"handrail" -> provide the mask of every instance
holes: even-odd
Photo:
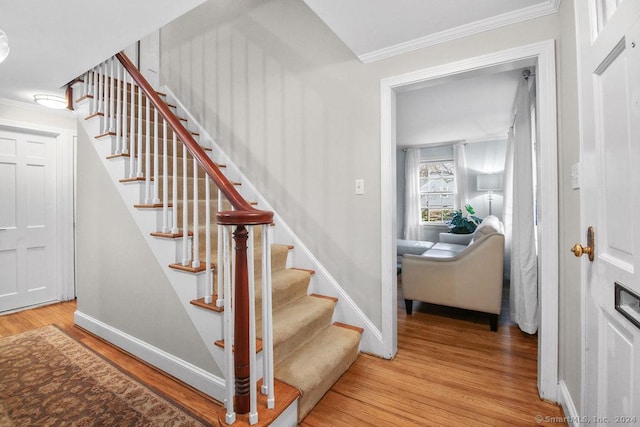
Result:
[[[227,199],[236,210],[219,212],[216,215],[218,223],[224,225],[251,225],[270,224],[273,220],[273,212],[255,209],[240,195],[232,184],[193,138],[188,130],[184,127],[180,121],[169,109],[152,87],[127,56],[122,51],[115,55],[126,70],[183,143],[198,162],[207,175],[211,178]]]

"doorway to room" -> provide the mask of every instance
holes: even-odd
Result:
[[[381,100],[382,122],[381,128],[382,226],[382,301],[388,302],[382,306],[382,333],[386,356],[391,357],[397,350],[397,304],[396,251],[395,240],[397,235],[396,168],[396,97],[399,91],[411,85],[430,85],[453,81],[461,77],[495,71],[505,67],[513,69],[534,65],[537,75],[537,99],[539,164],[538,187],[540,191],[540,202],[545,208],[538,217],[540,228],[539,242],[540,246],[538,293],[540,323],[538,345],[538,387],[541,397],[551,400],[557,400],[557,347],[558,319],[557,290],[558,276],[557,221],[558,217],[557,194],[557,142],[554,41],[547,41],[433,68],[381,80]]]

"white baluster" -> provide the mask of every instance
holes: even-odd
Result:
[[[153,153],[154,165],[153,167],[154,171],[154,185],[153,204],[160,204],[159,193],[159,187],[160,183],[159,178],[159,155],[160,157],[159,148],[158,121],[158,110],[154,107],[154,155]],[[163,155],[167,155],[165,151]]]
[[[123,69],[123,84],[122,117],[122,153],[126,155],[129,153],[127,133],[128,115],[128,96],[127,71]]]
[[[193,246],[193,253],[192,268],[200,268],[199,240],[199,198],[198,189],[199,185],[198,181],[199,171],[199,166],[195,157],[193,159],[193,205],[193,240],[192,238]]]
[[[266,224],[262,226],[262,250],[263,254],[262,265],[262,329],[263,343],[263,377],[262,394],[267,395],[267,407],[272,410],[275,406],[274,385],[273,332],[272,303],[271,263],[270,225]]]
[[[190,266],[190,260],[188,250],[188,190],[187,186],[188,176],[188,166],[187,157],[188,153],[186,145],[185,146],[184,141],[182,145],[183,149],[183,217],[183,257],[182,266]]]
[[[145,96],[146,108],[145,136],[145,167],[144,171],[145,181],[145,204],[151,204],[151,169],[150,165],[151,159],[151,143],[150,120],[150,101],[149,97]]]
[[[114,101],[116,96],[115,91],[114,61],[113,57],[109,59],[109,107],[107,118],[108,116],[108,132],[113,133],[115,130],[114,126],[115,116]]]
[[[143,96],[141,87],[138,86],[138,101],[137,136],[137,150],[138,154],[137,159],[136,176],[139,178],[143,177],[142,159],[143,149],[143,136],[142,131],[143,117],[142,113],[143,101]]]
[[[217,249],[217,265],[216,269],[217,279],[217,291],[218,293],[216,303],[216,307],[223,307],[224,303],[224,289],[222,285],[223,275],[227,273],[221,268],[222,264],[223,250],[223,243],[221,237],[223,230],[223,226],[219,224],[217,226],[218,230]],[[218,187],[217,192],[217,212],[220,212],[222,209],[222,192]]]
[[[98,93],[97,108],[96,113],[99,115],[103,115],[104,109],[103,99],[104,91],[104,85],[102,72],[103,64],[98,65],[97,91]],[[100,133],[102,133],[104,128],[104,124],[103,117],[100,117]]]
[[[120,63],[114,60],[116,72],[116,88],[117,100],[116,104],[115,117],[116,148],[116,154],[121,154],[123,151],[122,147],[123,143],[122,132],[122,123],[123,119],[122,110],[122,80],[120,75],[121,71]]]
[[[98,101],[99,97],[98,82],[99,78],[98,77],[98,71],[97,67],[94,67],[93,70],[92,74],[93,92],[92,94],[93,96],[91,104],[91,113],[95,115],[98,111]]]
[[[172,206],[172,228],[171,232],[176,235],[179,231],[178,224],[178,211],[177,213],[178,205],[178,167],[177,158],[178,154],[177,149],[177,136],[174,130],[173,132],[172,147]]]
[[[82,80],[83,80],[82,89],[82,96],[88,97],[89,93],[89,81],[91,72],[89,71],[88,71],[84,73]]]
[[[249,422],[252,426],[258,422],[257,403],[257,374],[256,351],[255,305],[255,285],[254,262],[254,226],[248,226],[248,243],[247,254],[248,276],[248,288],[249,310],[249,350],[250,360],[249,364],[250,378],[250,403]]]
[[[213,287],[212,268],[211,270],[212,263],[211,244],[211,211],[210,188],[210,179],[205,172],[205,268],[206,266],[205,280],[207,285],[204,300],[205,303],[210,304],[212,303]]]
[[[130,128],[129,141],[130,151],[129,149],[130,159],[130,178],[136,178],[136,135],[135,98],[135,85],[132,77],[131,85],[132,89],[131,89]]]
[[[101,86],[102,98],[102,122],[101,133],[105,133],[108,128],[108,99],[109,101],[108,92],[108,64],[105,60],[102,65],[102,82]]]
[[[234,326],[234,318],[233,307],[231,303],[231,298],[226,298],[224,302],[224,334],[225,346],[224,350],[225,358],[225,377],[226,399],[225,398],[226,413],[225,420],[227,424],[233,424],[236,420],[236,414],[234,410],[234,391],[235,385],[234,366],[232,346],[234,342],[233,336]],[[222,226],[222,233],[224,253],[223,258],[224,294],[231,295],[231,283],[230,246],[229,242],[230,238],[231,227],[226,227]]]
[[[104,69],[103,84],[104,88],[103,107],[103,133],[109,132],[110,120],[110,115],[109,104],[111,99],[110,88],[111,90],[111,85],[109,73],[109,61],[107,60],[104,64]]]
[[[170,230],[169,224],[168,201],[169,197],[168,188],[168,145],[167,126],[167,122],[163,119],[163,177],[163,225],[162,232],[167,234]],[[175,211],[175,204],[174,209]]]

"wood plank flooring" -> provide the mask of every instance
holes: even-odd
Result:
[[[502,314],[498,332],[490,332],[486,316],[475,313],[416,303],[413,316],[406,316],[402,297],[398,297],[398,355],[391,361],[362,353],[350,370],[337,382],[300,425],[305,426],[368,426],[493,425],[560,425],[543,421],[563,417],[561,408],[538,398],[536,382],[537,358],[537,337],[524,334]],[[74,301],[0,316],[0,336],[7,336],[49,324],[56,324],[67,333],[142,381],[159,390],[213,424],[217,421],[216,402],[78,328],[73,326]],[[544,417],[542,422],[536,422],[536,416]]]
[[[500,318],[498,332],[489,331],[488,315],[414,302],[413,316],[406,315],[400,287],[398,298],[398,353],[393,360],[385,360],[363,353],[303,421],[301,426],[404,426],[459,425],[478,426],[563,425],[551,422],[565,417],[560,406],[540,400],[537,391],[537,337],[522,333],[508,318],[507,304],[503,302],[503,313]]]
[[[217,425],[218,415],[217,411],[220,407],[219,403],[196,390],[165,374],[81,329],[74,326],[73,315],[76,308],[76,302],[65,302],[0,316],[0,336],[7,336],[34,329],[51,324],[55,324],[67,334],[107,359],[112,363],[133,377],[159,391],[170,398],[186,407],[212,425]]]

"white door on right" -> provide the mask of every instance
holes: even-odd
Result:
[[[581,222],[584,235],[574,237],[586,246],[586,228],[592,226],[595,231],[594,258],[592,262],[582,256],[583,278],[584,299],[583,303],[584,335],[583,393],[581,407],[582,425],[640,425],[640,307],[634,295],[640,295],[640,0],[576,0],[581,120]],[[616,304],[616,292],[623,298]]]

